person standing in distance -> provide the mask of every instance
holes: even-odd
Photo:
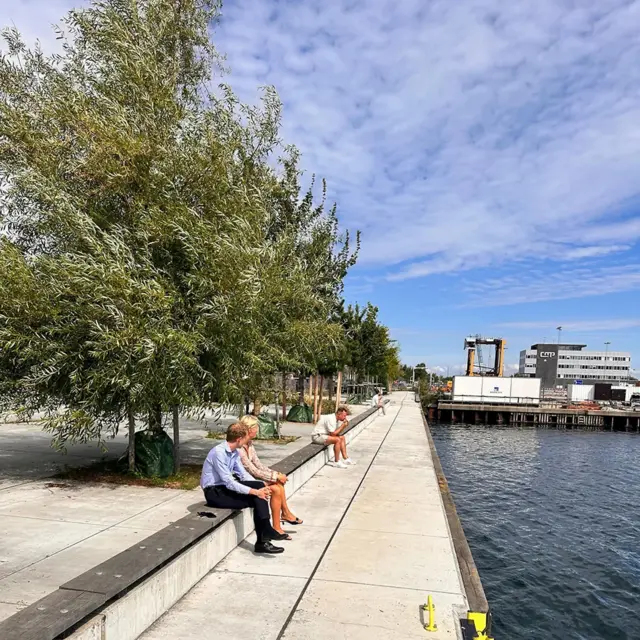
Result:
[[[332,465],[341,468],[345,468],[349,465],[357,464],[349,457],[347,453],[345,437],[339,434],[348,426],[347,414],[348,414],[346,407],[340,405],[335,414],[320,415],[320,418],[313,431],[311,437],[313,443],[328,446],[333,444],[335,461]]]

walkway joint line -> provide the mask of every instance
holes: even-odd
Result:
[[[283,637],[296,611],[326,554],[335,536],[339,530],[371,468],[387,438],[399,415],[405,400],[403,399],[400,403],[398,410],[395,416],[376,451],[363,476],[356,488],[347,506],[325,546],[309,577],[306,581],[298,597],[292,607],[276,639],[277,640],[282,640]]]

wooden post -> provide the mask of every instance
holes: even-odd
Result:
[[[315,382],[313,400],[313,405],[314,409],[313,414],[313,419],[314,425],[318,420],[318,402],[319,380],[320,376],[316,374],[315,378]]]
[[[128,453],[128,469],[130,473],[135,473],[135,416],[130,405],[129,405],[127,410],[128,416],[128,436],[129,440]]]
[[[179,415],[178,406],[173,406],[173,441],[174,463],[174,474],[177,474],[180,470],[180,447],[179,424]]]
[[[287,411],[286,410],[287,406],[286,399],[286,392],[287,388],[286,381],[286,373],[282,373],[282,421],[286,420]]]
[[[336,412],[338,407],[341,403],[342,389],[342,371],[338,371],[338,378],[336,392]]]
[[[278,395],[277,391],[274,391],[275,411],[276,425],[277,435],[279,440],[281,438],[280,429],[279,411],[278,400]]]

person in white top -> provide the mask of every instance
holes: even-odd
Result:
[[[376,407],[383,412],[383,415],[386,415],[386,410],[384,404],[384,398],[383,400],[382,390],[378,390],[375,395],[371,399],[371,407]]]
[[[313,431],[311,437],[313,443],[327,446],[333,444],[335,461],[332,465],[340,468],[345,468],[349,465],[355,465],[354,461],[350,459],[347,453],[345,437],[339,434],[348,426],[347,414],[348,414],[346,407],[340,406],[335,414],[321,415],[319,421],[315,426]]]

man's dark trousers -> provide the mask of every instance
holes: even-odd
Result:
[[[271,533],[275,533],[270,523],[270,514],[268,502],[256,496],[238,493],[230,490],[222,484],[217,486],[205,488],[204,492],[206,500],[208,506],[231,509],[236,509],[253,508],[253,515],[255,528],[258,542],[265,542],[272,539]],[[264,488],[265,484],[260,481],[238,481],[243,485],[256,489]]]

